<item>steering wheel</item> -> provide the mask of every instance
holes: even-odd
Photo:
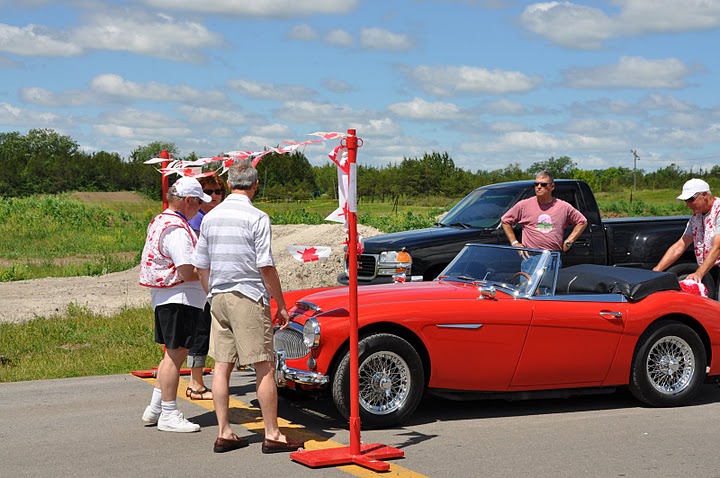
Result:
[[[521,271],[514,274],[511,280],[512,283],[515,284],[520,285],[521,283],[520,279],[518,278],[523,277],[528,281],[530,281],[531,277],[530,275],[526,273]]]

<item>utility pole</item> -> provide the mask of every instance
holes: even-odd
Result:
[[[633,191],[637,190],[636,189],[636,169],[637,161],[640,159],[636,151],[637,150],[631,150],[631,154],[632,153],[634,157],[633,174]]]

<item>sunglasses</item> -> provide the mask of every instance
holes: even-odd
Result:
[[[534,182],[534,186],[536,187],[540,186],[544,188],[546,188],[552,183],[544,182]]]
[[[687,203],[695,201],[702,193],[696,193],[696,194],[692,196],[692,197],[685,200]]]
[[[203,192],[208,195],[214,194],[218,195],[222,195],[224,192],[225,191],[221,188],[217,189],[204,189]]]

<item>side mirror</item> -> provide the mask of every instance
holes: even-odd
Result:
[[[493,286],[488,286],[484,285],[477,288],[480,294],[478,298],[479,299],[494,299],[496,296],[496,288]]]

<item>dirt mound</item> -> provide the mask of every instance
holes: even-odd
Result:
[[[97,277],[50,278],[0,283],[0,322],[21,322],[37,317],[47,317],[64,313],[68,305],[73,303],[104,315],[109,315],[128,307],[139,307],[149,305],[149,292],[138,284],[138,268]],[[273,252],[283,289],[290,290],[335,285],[337,276],[343,269],[344,253],[342,244],[346,237],[341,224],[311,225],[273,225]],[[286,246],[329,246],[333,252],[327,261],[303,263],[296,260],[287,252]],[[365,237],[370,237],[379,233],[376,229],[359,225],[359,233]]]

